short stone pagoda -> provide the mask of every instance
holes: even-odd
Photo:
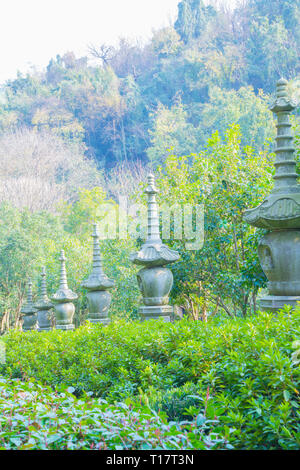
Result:
[[[65,263],[66,260],[65,255],[62,249],[60,259],[61,265],[60,284],[59,288],[55,294],[51,298],[54,304],[55,315],[56,321],[56,329],[67,330],[73,330],[74,328],[73,319],[75,311],[75,305],[71,302],[78,298],[77,294],[72,291],[68,286],[67,279]]]
[[[300,299],[300,186],[297,182],[296,164],[294,154],[293,136],[289,116],[297,105],[288,97],[287,80],[281,79],[277,83],[276,98],[270,109],[277,115],[276,159],[275,164],[274,187],[269,196],[257,208],[245,211],[244,220],[255,227],[268,229],[269,231],[260,241],[258,249],[259,258],[263,269],[268,279],[268,295],[260,300],[261,309],[274,312],[286,305],[295,306]]]
[[[47,295],[46,272],[45,268],[43,266],[41,276],[41,287],[40,296],[34,306],[37,310],[38,332],[47,331],[51,331],[51,318],[52,320],[51,309],[53,308],[53,304],[50,301]]]
[[[155,186],[154,176],[151,173],[148,177],[148,185],[145,191],[148,198],[148,228],[146,241],[138,252],[131,255],[131,261],[136,264],[144,267],[138,272],[137,277],[138,282],[143,298],[144,306],[139,307],[139,312],[143,320],[154,319],[162,319],[169,322],[173,313],[173,307],[168,304],[169,300],[169,296],[173,283],[173,276],[171,270],[164,266],[179,260],[179,256],[178,252],[170,249],[161,241],[159,230],[159,219],[158,208],[156,200],[156,195],[158,192]]]
[[[29,279],[27,284],[28,288],[27,293],[27,301],[25,305],[21,308],[21,313],[23,322],[22,323],[22,330],[25,331],[29,331],[36,330],[37,316],[36,311],[37,313],[37,311],[33,304],[32,283],[31,279]]]
[[[100,250],[99,237],[96,223],[94,225],[94,230],[92,235],[93,239],[93,266],[91,274],[87,279],[83,281],[81,285],[88,290],[87,296],[88,300],[88,320],[92,323],[97,323],[108,324],[110,321],[108,313],[111,302],[111,294],[107,291],[115,285],[114,281],[107,277],[103,270],[103,263]]]

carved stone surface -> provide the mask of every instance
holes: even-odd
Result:
[[[27,331],[36,330],[37,316],[36,311],[36,307],[35,309],[33,303],[32,286],[32,282],[30,278],[28,282],[27,300],[26,304],[21,308],[21,313],[23,322],[22,323],[22,329],[23,331]]]
[[[45,267],[43,267],[41,277],[42,276],[40,297],[39,298],[35,305],[36,310],[37,308],[38,331],[42,332],[43,331],[47,331],[51,330],[51,322],[52,318],[51,309],[53,308],[53,304],[50,301],[47,295],[46,274]]]
[[[55,294],[51,298],[54,304],[56,323],[56,328],[63,330],[73,330],[74,328],[73,319],[75,311],[75,307],[72,301],[78,298],[77,294],[72,291],[68,286],[67,279],[65,263],[66,259],[62,249],[60,259],[61,263],[61,267],[60,284],[59,288]]]
[[[296,306],[296,301],[300,301],[300,187],[297,181],[296,164],[294,156],[293,138],[289,116],[290,112],[297,106],[288,96],[286,80],[282,79],[277,82],[276,99],[272,105],[271,109],[277,116],[277,141],[274,182],[274,187],[270,194],[260,206],[245,212],[244,219],[253,226],[272,230],[264,236],[259,245],[258,252],[262,267],[268,279],[268,285],[269,295],[260,300],[261,309],[276,311],[286,305]]]
[[[107,290],[113,287],[115,283],[104,274],[99,242],[99,236],[96,223],[94,225],[94,231],[92,235],[93,239],[93,267],[91,275],[80,285],[88,290],[87,296],[88,300],[88,306],[89,310],[88,315],[88,320],[92,323],[97,323],[108,324],[110,321],[108,314],[111,301],[111,294]]]
[[[170,321],[173,311],[172,306],[168,305],[169,296],[173,283],[173,276],[171,270],[164,266],[179,259],[179,254],[162,243],[159,231],[159,219],[156,198],[157,189],[155,188],[154,175],[148,175],[148,186],[145,191],[148,197],[148,228],[147,239],[139,251],[131,255],[131,260],[134,264],[145,266],[137,273],[138,284],[143,296],[143,300],[144,306],[139,307],[139,312],[144,320],[155,318],[156,319],[162,318],[166,321]]]
[[[263,237],[259,244],[258,253],[262,267],[268,279],[268,289],[270,295],[281,296],[300,296],[300,230],[288,230],[286,231],[277,231],[271,232]]]

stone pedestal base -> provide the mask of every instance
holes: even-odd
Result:
[[[275,313],[276,312],[284,307],[284,305],[290,305],[293,309],[297,304],[297,302],[300,302],[300,296],[275,296],[270,295],[264,297],[260,299],[259,300],[260,309],[264,311],[270,311]]]
[[[111,321],[110,318],[106,317],[101,318],[97,317],[98,318],[90,318],[89,314],[87,318],[87,319],[90,323],[95,324],[99,324],[108,325],[110,322]]]
[[[26,328],[25,329],[23,326],[22,331],[26,332],[27,331],[36,331],[36,327]]]
[[[38,327],[37,330],[38,332],[51,331],[52,328],[50,327]]]
[[[142,320],[161,319],[165,321],[166,322],[170,322],[173,314],[173,307],[169,305],[163,305],[159,306],[141,306],[138,311],[142,318]]]
[[[66,325],[56,325],[56,329],[59,330],[64,330],[62,331],[70,330],[74,330],[75,328],[74,324],[70,324]]]

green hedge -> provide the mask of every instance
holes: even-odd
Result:
[[[168,423],[164,415],[156,413],[145,406],[121,403],[112,405],[101,399],[93,399],[86,395],[80,400],[76,399],[70,392],[55,393],[50,389],[31,381],[24,383],[17,380],[6,380],[0,377],[0,449],[43,450],[67,449],[102,450],[109,449],[116,450],[139,449],[143,450],[154,449],[199,449],[203,450],[223,448],[229,447],[216,433],[207,433],[208,423]]]
[[[197,415],[199,419],[220,419],[222,436],[236,448],[249,449],[300,448],[299,411],[299,366],[292,362],[292,343],[299,338],[300,310],[293,312],[282,312],[276,316],[264,313],[248,319],[217,318],[206,323],[184,320],[173,324],[151,321],[145,323],[117,321],[107,327],[87,325],[72,332],[24,333],[13,331],[3,337],[6,344],[6,362],[0,369],[0,373],[8,377],[27,379],[32,377],[55,388],[73,386],[75,395],[79,396],[84,392],[92,392],[94,396],[104,398],[109,402],[124,400],[128,397],[149,405],[154,409],[164,411],[171,420],[192,419]]]

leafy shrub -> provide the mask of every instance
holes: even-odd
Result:
[[[118,450],[137,449],[204,449],[226,447],[226,443],[218,437],[216,433],[206,434],[206,423],[168,423],[163,414],[158,414],[146,407],[121,403],[110,405],[103,399],[93,399],[86,395],[84,399],[78,400],[67,390],[62,393],[55,393],[50,389],[33,382],[22,383],[16,379],[7,381],[0,377],[0,449],[44,450],[55,449],[78,449],[93,450],[114,449]]]
[[[261,313],[251,319],[233,318],[216,318],[206,323],[183,320],[174,324],[152,321],[146,323],[117,321],[106,327],[87,325],[69,333],[58,331],[46,333],[23,333],[12,331],[3,337],[6,344],[6,364],[0,366],[0,372],[6,376],[25,379],[32,377],[59,390],[62,385],[74,387],[74,392],[78,397],[85,391],[107,400],[111,403],[131,397],[167,414],[170,420],[180,420],[187,414],[192,417],[201,414],[210,420],[219,416],[223,435],[236,448],[257,449],[300,448],[299,411],[299,366],[292,361],[293,343],[299,336],[300,309],[293,312],[284,311],[276,315]]]

